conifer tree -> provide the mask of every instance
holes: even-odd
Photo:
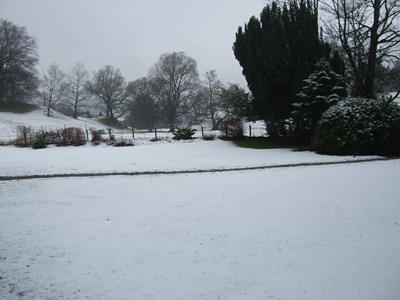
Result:
[[[261,13],[260,18],[252,17],[244,27],[239,27],[233,48],[235,56],[242,68],[250,90],[254,97],[252,104],[255,117],[270,121],[275,121],[287,119],[292,111],[292,104],[295,94],[302,88],[302,82],[312,71],[315,63],[323,56],[328,58],[330,54],[330,46],[322,41],[319,34],[317,8],[313,1],[292,1],[281,8],[275,1],[265,7]]]
[[[344,78],[332,70],[329,62],[324,57],[315,64],[315,71],[309,75],[307,79],[304,80],[304,85],[301,92],[296,95],[296,103],[293,103],[294,110],[291,115],[297,120],[298,129],[304,133],[307,133],[308,137],[314,134],[316,126],[322,115],[328,108],[347,96],[346,85]]]

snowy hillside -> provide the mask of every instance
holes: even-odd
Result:
[[[96,121],[96,119],[86,118],[81,117],[77,119],[70,118],[58,112],[54,111],[52,116],[47,116],[43,107],[39,107],[35,110],[24,114],[4,112],[0,112],[0,139],[1,141],[14,139],[17,134],[17,126],[23,125],[32,127],[32,129],[44,129],[49,130],[54,129],[58,129],[66,127],[78,127],[83,129],[92,127],[97,128],[105,128],[106,126]]]

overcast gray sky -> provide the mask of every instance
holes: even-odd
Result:
[[[186,0],[34,0],[0,0],[0,18],[6,19],[17,25],[26,27],[29,34],[36,37],[40,57],[39,72],[43,71],[53,62],[58,63],[67,72],[75,62],[79,61],[83,63],[90,73],[108,64],[119,68],[128,82],[147,75],[149,68],[155,64],[161,54],[166,52],[183,51],[197,61],[200,75],[211,69],[215,69],[220,79],[225,83],[238,83],[245,87],[246,83],[241,73],[241,69],[233,54],[232,47],[238,26],[242,26],[253,15],[258,17],[265,4],[265,0],[202,0],[198,1]]]

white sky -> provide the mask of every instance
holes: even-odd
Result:
[[[220,79],[225,83],[238,83],[245,87],[247,83],[241,73],[241,69],[233,54],[232,47],[238,26],[243,26],[253,14],[258,17],[265,4],[265,0],[203,0],[199,1],[185,0],[63,0],[0,0],[0,18],[6,19],[17,25],[26,27],[29,34],[35,36],[38,43],[40,62],[38,69],[42,73],[51,63],[56,62],[67,72],[76,61],[82,62],[90,72],[97,70],[103,66],[109,64],[119,68],[128,82],[147,75],[149,68],[155,64],[161,54],[166,52],[183,51],[197,61],[200,75],[211,69],[215,69]]]

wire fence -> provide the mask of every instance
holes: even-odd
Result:
[[[162,139],[170,139],[175,136],[168,129],[164,128],[159,129],[155,127],[152,131],[139,129],[116,129],[105,126],[102,127],[98,126],[97,127],[92,124],[83,124],[80,126],[74,126],[75,128],[79,128],[85,133],[88,140],[92,139],[91,130],[94,127],[96,130],[103,129],[105,138],[109,138],[112,136],[116,139],[132,140],[139,139],[143,140]],[[58,130],[69,127],[66,123],[63,128],[52,126],[32,126],[24,125],[10,126],[8,132],[0,132],[0,142],[9,143],[21,137],[21,127],[28,127],[31,135],[34,136],[36,132],[49,132]],[[261,137],[266,136],[266,128],[264,124],[260,122],[254,123],[245,123],[243,127],[244,136],[251,137]],[[196,138],[203,138],[207,136],[219,137],[224,135],[224,133],[218,130],[210,130],[208,127],[199,125],[200,126],[192,126],[192,128],[196,129],[194,136]]]

